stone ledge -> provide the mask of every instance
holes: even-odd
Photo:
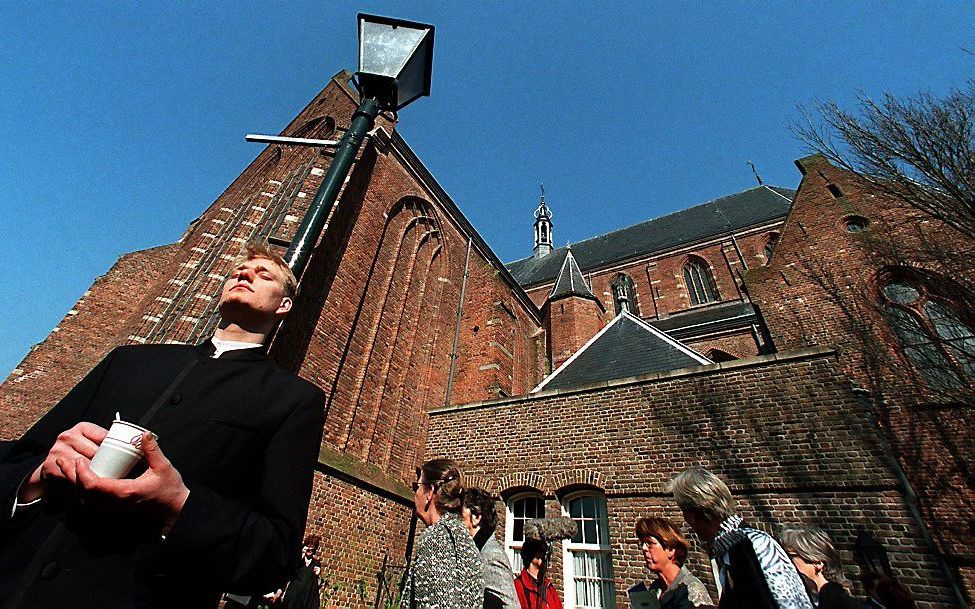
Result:
[[[520,404],[558,396],[564,396],[643,383],[672,380],[683,377],[715,374],[731,370],[773,365],[777,363],[798,361],[836,355],[836,349],[821,347],[811,347],[779,353],[667,371],[640,376],[616,379],[568,388],[549,390],[537,393],[491,400],[487,400],[429,410],[430,416],[468,410]]]
[[[407,506],[412,507],[414,494],[407,485],[373,465],[323,444],[320,447],[317,466],[318,471],[344,481],[348,483]]]

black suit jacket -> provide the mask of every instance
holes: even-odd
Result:
[[[261,349],[234,350],[212,360],[213,346],[209,342],[198,347],[177,345],[126,346],[114,350],[11,448],[0,467],[0,606],[28,608],[213,607],[221,591],[260,594],[282,585],[289,576],[300,546],[323,427],[324,394],[320,389],[269,362]],[[40,505],[21,510],[11,519],[10,510],[21,482],[39,465],[59,433],[84,420],[108,428],[118,410],[125,420],[137,422],[191,361],[198,361],[146,426],[158,435],[160,448],[181,474],[191,494],[165,541],[160,537],[160,523],[138,511],[78,497],[73,489],[53,487]]]

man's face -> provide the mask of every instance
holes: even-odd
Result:
[[[271,260],[264,258],[253,258],[238,265],[232,272],[224,285],[219,304],[220,310],[226,316],[243,315],[247,317],[257,317],[270,321],[285,314],[291,309],[292,301],[285,295],[284,278],[282,271]]]

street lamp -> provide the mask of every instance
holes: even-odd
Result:
[[[395,112],[420,97],[429,95],[431,82],[434,26],[373,15],[359,14],[359,69],[355,75],[355,85],[360,94],[360,104],[353,114],[349,129],[338,143],[336,153],[326,174],[285,255],[285,260],[299,281],[307,264],[312,249],[322,233],[326,219],[350,170],[356,154],[366,133],[371,130],[380,111],[386,110]]]

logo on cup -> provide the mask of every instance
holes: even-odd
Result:
[[[139,433],[131,438],[128,443],[140,449],[142,448],[142,433]]]

